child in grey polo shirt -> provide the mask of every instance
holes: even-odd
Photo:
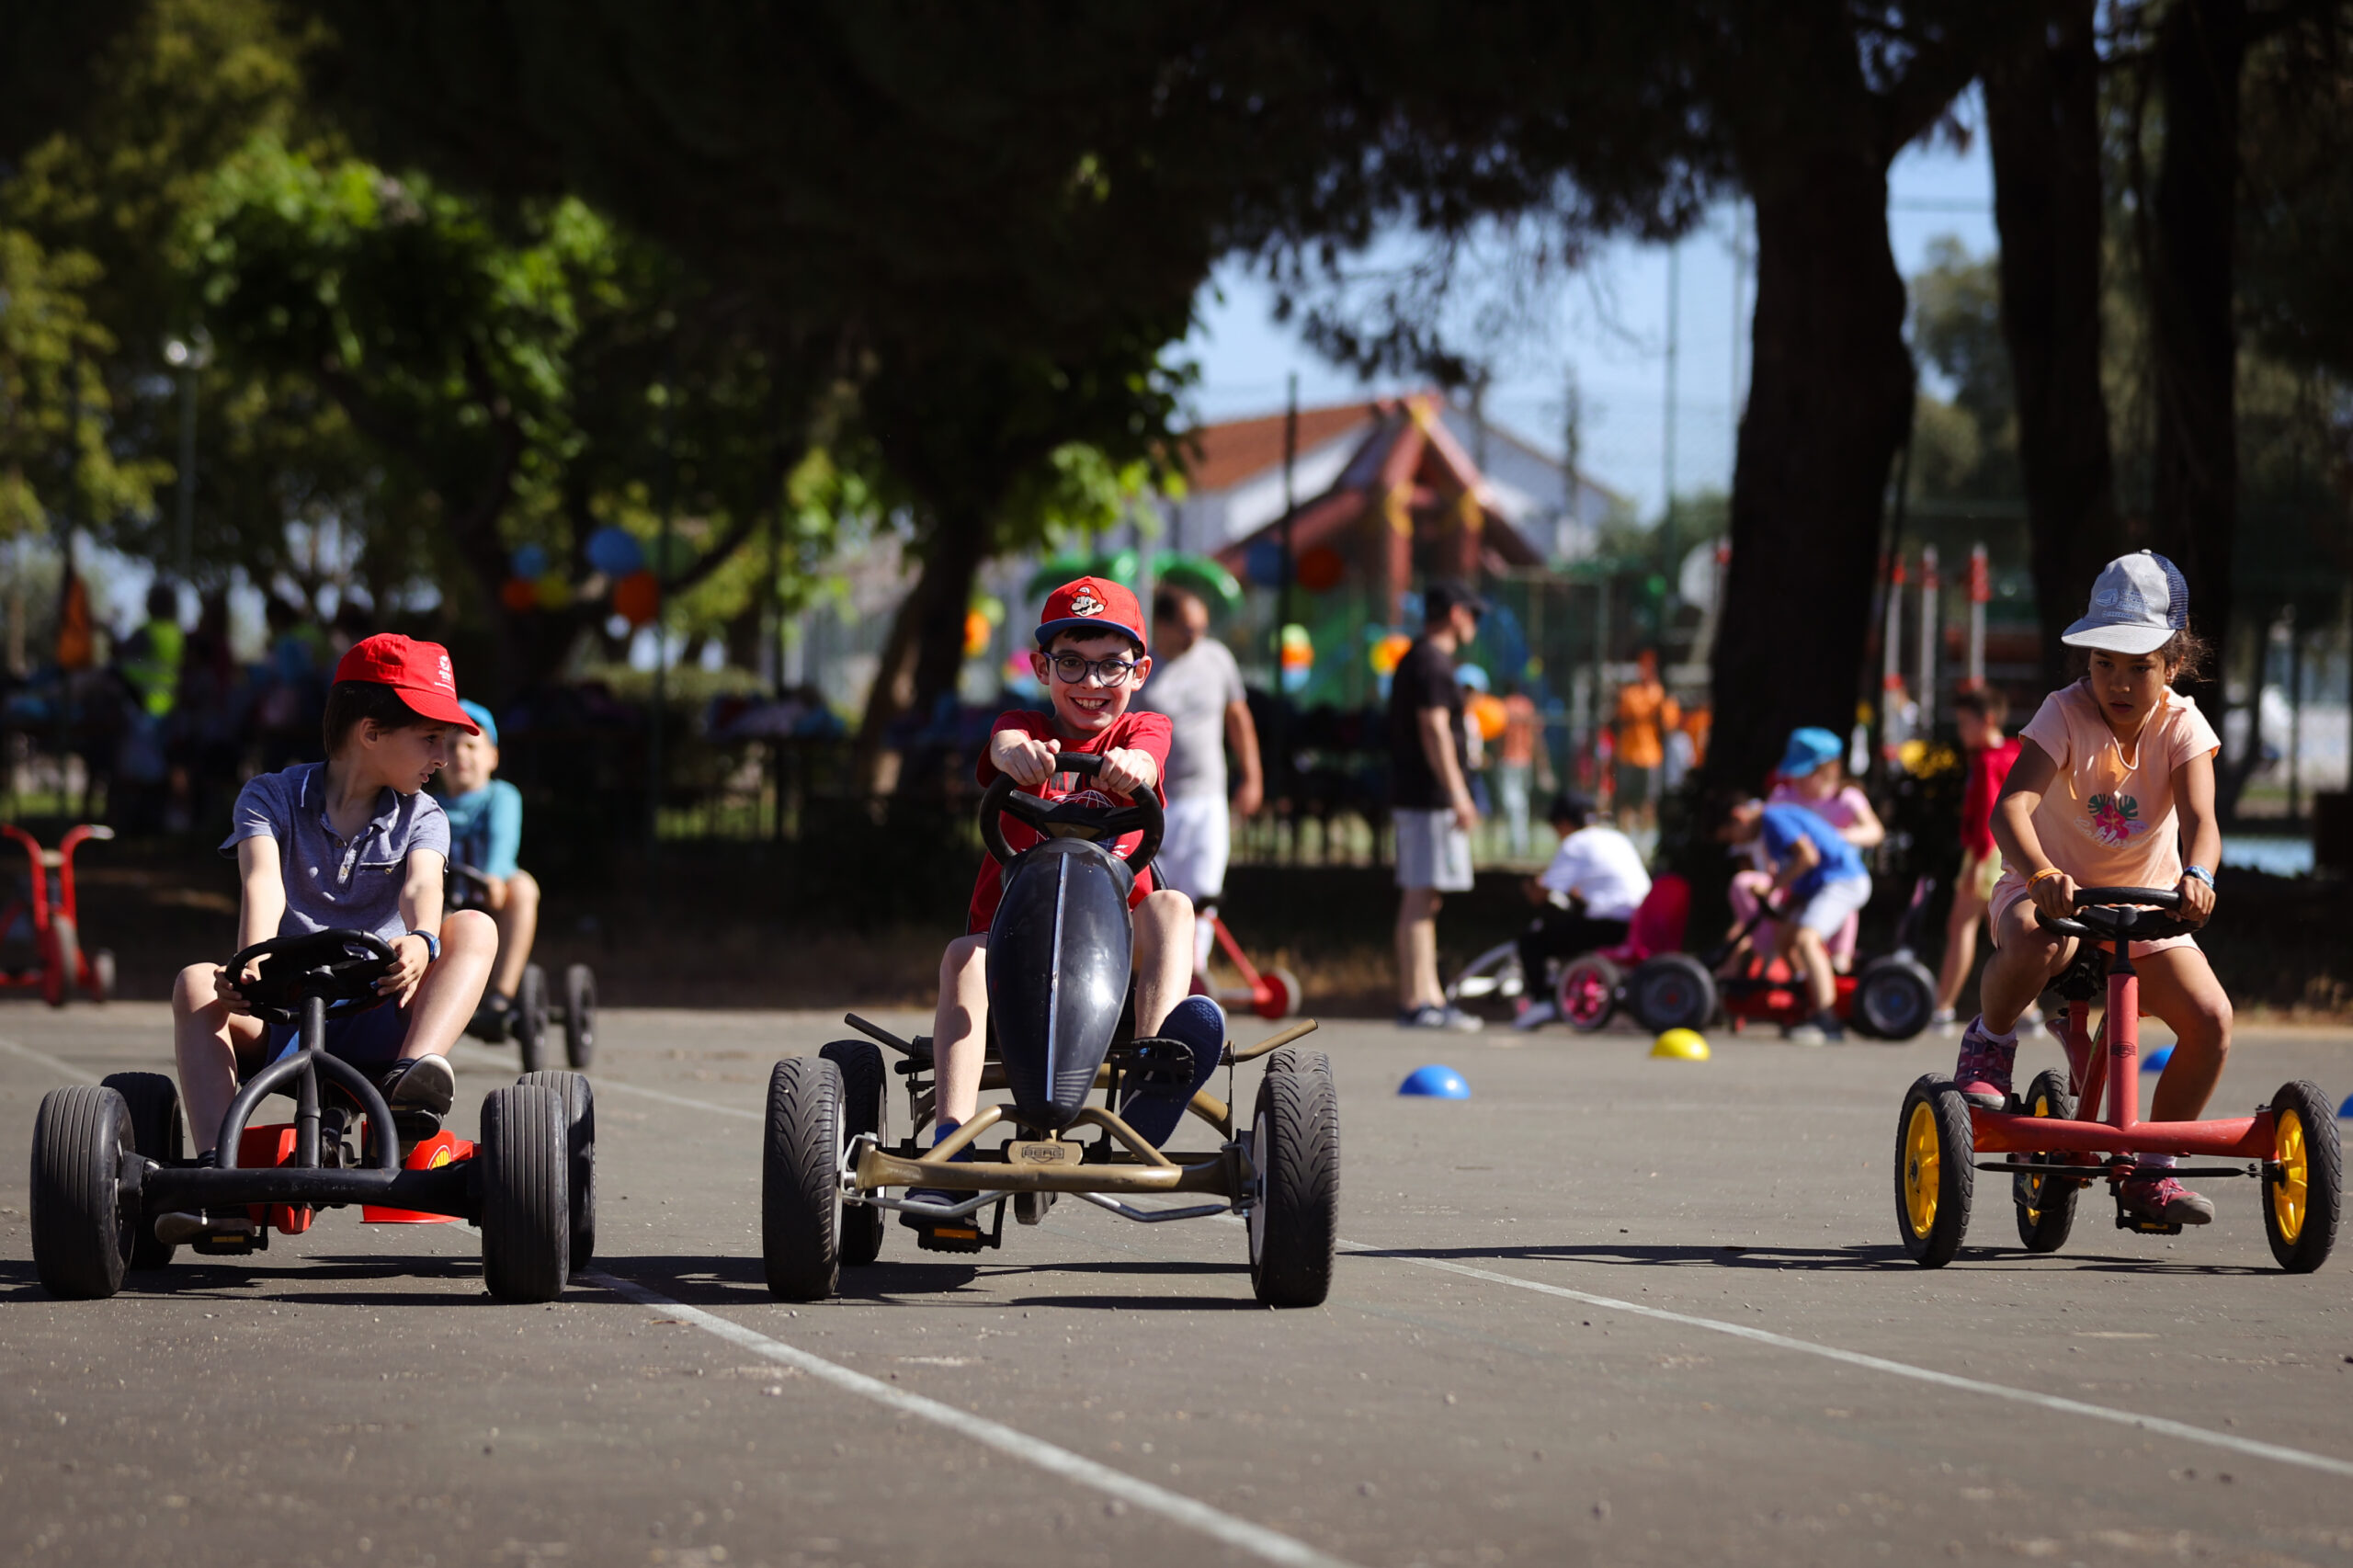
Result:
[[[344,928],[369,932],[392,945],[396,962],[377,987],[388,1004],[328,1024],[328,1051],[375,1072],[392,1107],[446,1113],[456,1085],[446,1056],[479,1000],[498,946],[494,926],[478,910],[442,914],[443,870],[450,842],[447,818],[423,785],[448,762],[453,731],[475,727],[458,704],[449,658],[441,646],[385,633],[357,643],[339,663],[326,704],[324,735],[328,760],[256,778],[241,792],[222,852],[237,858],[242,892],[237,949],[279,936]],[[256,1018],[222,964],[199,962],[180,971],[173,994],[176,1055],[192,1142],[209,1154],[241,1077],[293,1045],[293,1030]]]

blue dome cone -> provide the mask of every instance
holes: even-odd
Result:
[[[1470,1086],[1458,1072],[1448,1066],[1434,1064],[1416,1069],[1404,1079],[1398,1091],[1400,1095],[1450,1099],[1468,1099],[1472,1095]]]
[[[2348,1096],[2346,1101],[2341,1105],[2337,1113],[2340,1119],[2353,1118],[2353,1096]]]
[[[2140,1070],[2144,1073],[2161,1073],[2169,1062],[2174,1051],[2174,1046],[2167,1044],[2159,1046],[2142,1055]]]

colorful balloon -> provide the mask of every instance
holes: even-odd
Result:
[[[658,581],[651,572],[641,569],[621,577],[615,585],[612,596],[613,609],[633,627],[641,627],[653,621],[660,610],[661,592]]]
[[[589,563],[596,571],[617,580],[636,572],[644,564],[644,554],[639,540],[625,528],[608,525],[594,530],[587,540],[586,554]]]
[[[538,601],[538,587],[533,581],[519,577],[510,577],[501,586],[499,593],[501,603],[508,611],[517,614],[527,613],[536,608]]]
[[[512,574],[517,579],[539,579],[549,571],[549,559],[547,551],[539,543],[526,543],[517,548],[512,553],[510,560]]]
[[[1339,585],[1345,575],[1346,560],[1337,550],[1328,545],[1318,545],[1302,551],[1297,556],[1294,566],[1295,580],[1300,586],[1311,592],[1323,593]]]

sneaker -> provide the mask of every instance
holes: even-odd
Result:
[[[1940,1008],[1933,1012],[1928,1027],[1940,1037],[1949,1038],[1959,1033],[1960,1029],[1956,1010],[1949,1008]]]
[[[1523,1004],[1517,1012],[1512,1026],[1516,1030],[1528,1031],[1538,1028],[1558,1017],[1557,1006],[1550,1001],[1527,1001],[1523,998]]]
[[[2005,1107],[2010,1095],[2017,1044],[2015,1038],[2006,1041],[1994,1040],[1984,1028],[1982,1014],[1974,1017],[1964,1033],[1953,1076],[1965,1100],[1974,1107],[1997,1110]]]
[[[2120,1202],[2128,1216],[2151,1222],[2176,1225],[2203,1225],[2215,1218],[2215,1207],[2209,1199],[2183,1187],[2175,1176],[2159,1170],[2128,1178],[2120,1187]]]
[[[1396,1026],[1403,1028],[1477,1032],[1483,1028],[1483,1020],[1451,1006],[1426,1005],[1420,1007],[1401,1010],[1396,1018]]]
[[[1810,1020],[1784,1026],[1781,1036],[1785,1042],[1802,1045],[1816,1046],[1825,1044],[1830,1037],[1818,1023]]]
[[[454,1071],[445,1058],[436,1054],[396,1062],[376,1080],[389,1108],[395,1111],[420,1110],[437,1117],[446,1115],[453,1103],[456,1085]]]
[[[1172,1008],[1159,1028],[1159,1039],[1175,1041],[1192,1051],[1193,1064],[1190,1085],[1182,1096],[1132,1093],[1124,1097],[1119,1112],[1130,1128],[1155,1146],[1165,1145],[1181,1125],[1192,1095],[1207,1085],[1222,1060],[1228,1022],[1222,1007],[1211,998],[1198,995],[1187,997]]]

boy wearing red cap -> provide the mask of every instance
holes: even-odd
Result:
[[[1128,710],[1150,672],[1142,608],[1132,593],[1115,582],[1085,576],[1050,594],[1040,618],[1031,668],[1051,697],[1051,711],[1011,710],[998,716],[975,777],[984,788],[1003,772],[1027,790],[1050,799],[1127,798],[1148,789],[1159,798],[1172,735],[1165,715]],[[1136,1036],[1180,1040],[1192,1048],[1203,1083],[1217,1062],[1225,1037],[1223,1011],[1211,998],[1188,996],[1192,967],[1192,908],[1184,893],[1156,886],[1148,869],[1138,873],[1130,901],[1133,918]],[[976,1113],[986,1030],[988,931],[1002,893],[1002,868],[984,856],[970,904],[967,934],[950,942],[943,958],[933,1039],[938,1086],[935,1140],[943,1139]],[[1120,1108],[1131,1128],[1155,1143],[1165,1142],[1183,1118],[1183,1101],[1136,1098]],[[1101,755],[1102,769],[1086,789],[1056,788],[1056,756],[1066,751]],[[1039,841],[1035,831],[1007,816],[1002,824],[1008,846],[1017,852]],[[901,1217],[930,1242],[931,1221],[910,1212]],[[913,1199],[949,1200],[949,1194],[917,1190]],[[1119,841],[1123,854],[1142,837],[1135,832]]]
[[[456,1088],[446,1056],[476,1006],[497,949],[495,927],[480,911],[442,912],[443,870],[450,844],[447,818],[424,786],[448,761],[453,733],[476,728],[459,705],[449,657],[440,645],[384,633],[356,643],[337,664],[322,728],[327,760],[256,777],[240,793],[222,851],[238,861],[242,892],[237,949],[277,937],[338,928],[369,931],[391,945],[396,962],[376,987],[389,1004],[329,1023],[326,1049],[375,1073],[392,1108],[446,1114]],[[181,971],[173,992],[176,1054],[191,1138],[207,1157],[241,1075],[293,1046],[294,1030],[256,1018],[223,964],[199,962]]]

